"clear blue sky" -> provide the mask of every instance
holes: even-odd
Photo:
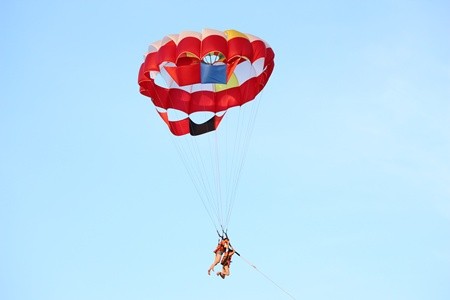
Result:
[[[215,233],[172,144],[167,131],[150,102],[138,93],[137,73],[148,44],[170,33],[206,28],[235,29],[260,36],[270,43],[276,54],[275,72],[265,89],[230,226],[235,245],[246,258],[297,299],[372,299],[439,300],[450,299],[450,10],[449,1],[224,1],[1,1],[0,12],[0,300],[196,299],[290,299],[287,295],[240,258],[234,260],[231,277],[224,280],[206,274],[216,241]]]

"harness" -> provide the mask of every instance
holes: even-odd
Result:
[[[219,242],[216,248],[213,252],[215,253],[220,252],[224,253],[226,250],[225,244],[226,244],[225,240],[223,240]]]
[[[233,250],[226,252],[222,258],[221,263],[224,266],[230,266],[231,262],[232,262],[231,259],[233,255],[236,252]]]

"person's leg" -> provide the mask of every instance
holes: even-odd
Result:
[[[224,266],[221,271],[216,274],[221,277],[223,280],[225,277],[225,266]]]
[[[213,262],[208,270],[208,275],[210,275],[210,272],[213,271],[214,271],[214,267],[220,262],[222,253],[221,252],[217,252],[216,254]]]

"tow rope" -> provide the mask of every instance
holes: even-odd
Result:
[[[273,280],[267,275],[257,268],[254,264],[249,261],[244,257],[238,253],[236,252],[235,252],[240,258],[244,260],[244,262],[245,262],[255,270],[258,272],[269,281],[279,289],[292,299],[296,300],[296,298],[288,292]]]

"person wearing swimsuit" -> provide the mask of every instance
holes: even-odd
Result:
[[[214,273],[214,267],[222,260],[222,256],[226,253],[229,247],[229,239],[227,238],[223,238],[218,244],[216,248],[213,252],[215,253],[214,261],[213,262],[208,270],[208,275],[210,275],[210,272],[213,271]]]

